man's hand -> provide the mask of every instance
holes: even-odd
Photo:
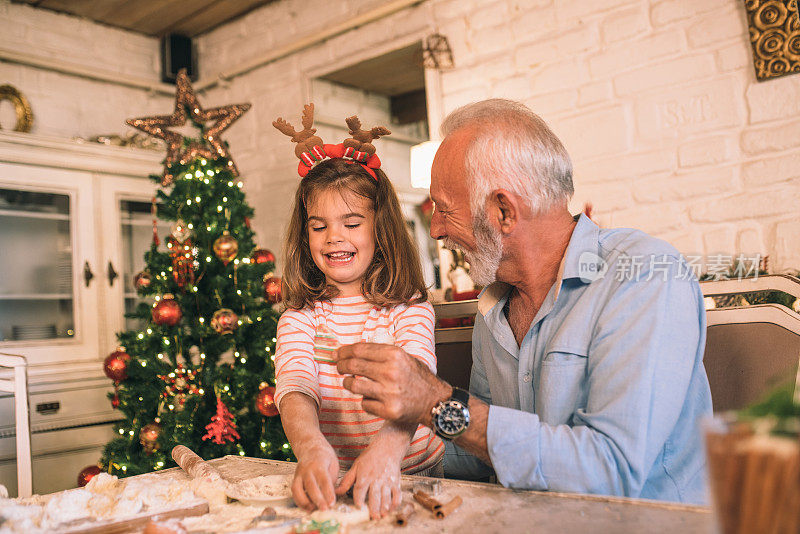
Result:
[[[332,447],[326,442],[322,445],[308,448],[298,462],[292,486],[292,492],[293,498],[298,507],[311,511],[315,509],[325,510],[335,504],[336,498],[334,488],[339,469],[338,459]]]
[[[402,452],[399,459],[391,448],[379,442],[374,442],[358,456],[350,469],[345,475],[336,489],[336,495],[344,495],[352,486],[354,503],[360,509],[367,499],[371,519],[379,519],[398,506],[401,499],[400,476],[400,462],[402,458]]]
[[[362,408],[366,411],[389,421],[401,423],[416,423],[431,426],[431,410],[437,403],[450,397],[453,388],[433,374],[423,363],[409,355],[401,348],[392,345],[368,343],[357,343],[340,347],[336,353],[337,369],[339,373],[346,376],[343,382],[344,387],[352,392],[363,396]]]

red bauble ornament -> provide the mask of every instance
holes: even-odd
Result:
[[[276,388],[273,386],[269,386],[264,383],[261,384],[259,392],[256,397],[255,402],[257,410],[264,416],[269,417],[275,416],[279,414],[274,397]]]
[[[143,271],[134,276],[134,285],[137,290],[141,290],[151,285],[152,280],[152,276],[148,271]]]
[[[266,249],[256,249],[252,254],[252,261],[257,264],[270,262],[274,263],[275,259],[274,254],[270,251]]]
[[[159,302],[154,307],[152,313],[152,319],[156,324],[164,326],[174,326],[179,323],[182,317],[182,312],[179,305],[174,299],[173,295],[169,294],[165,294]]]
[[[127,377],[127,369],[131,356],[124,351],[124,348],[120,347],[115,351],[113,352],[104,360],[104,371],[107,377],[116,382],[124,381]]]
[[[111,401],[112,408],[116,409],[118,408],[120,404],[120,400],[118,395],[116,394],[115,394]]]
[[[139,435],[140,442],[146,454],[151,454],[159,448],[158,441],[161,431],[161,426],[157,423],[150,423],[141,428]]]
[[[214,241],[212,248],[216,256],[226,265],[236,257],[239,247],[238,242],[226,229],[222,235]]]
[[[233,333],[238,327],[238,316],[231,309],[223,308],[218,310],[214,313],[210,322],[216,332],[224,335]]]
[[[280,302],[282,299],[282,293],[281,288],[282,282],[280,277],[270,276],[264,279],[265,298],[270,302],[274,304]]]
[[[81,470],[77,478],[78,487],[85,487],[92,478],[103,471],[99,466],[95,465],[90,465]]]

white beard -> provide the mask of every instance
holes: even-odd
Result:
[[[495,281],[502,257],[503,250],[502,237],[499,231],[492,226],[484,214],[480,213],[473,221],[473,229],[476,245],[476,250],[471,252],[465,252],[466,258],[470,265],[469,275],[478,286],[487,286]]]
[[[499,231],[493,228],[483,213],[473,219],[473,230],[476,246],[474,251],[467,251],[457,243],[447,238],[443,240],[443,245],[447,248],[452,249],[459,248],[465,251],[465,257],[470,266],[469,275],[475,284],[481,286],[487,286],[496,280],[496,274],[499,268],[503,250],[502,243],[502,237]]]

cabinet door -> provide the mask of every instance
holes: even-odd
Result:
[[[93,227],[94,202],[91,175],[87,173],[4,163],[0,163],[0,351],[27,356],[32,367],[59,362],[90,360],[98,358],[98,317],[97,310],[99,277]]]
[[[150,249],[153,235],[152,198],[156,190],[155,184],[148,179],[97,176],[98,188],[98,226],[103,228],[100,238],[101,262],[103,266],[102,295],[105,305],[101,339],[104,352],[110,352],[117,346],[116,333],[125,330],[137,329],[143,326],[137,320],[124,317],[125,313],[132,312],[138,303],[145,301],[152,304],[152,299],[144,300],[138,297],[133,282],[134,276],[145,268],[144,254]],[[157,221],[161,251],[166,249],[163,242],[170,229],[169,223]]]

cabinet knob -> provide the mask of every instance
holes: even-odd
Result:
[[[113,287],[114,280],[119,276],[117,272],[115,270],[111,261],[108,262],[107,275],[110,288],[112,285]]]
[[[86,287],[88,287],[89,286],[91,281],[94,277],[94,275],[92,271],[88,262],[89,261],[86,261],[84,266],[83,275]]]

